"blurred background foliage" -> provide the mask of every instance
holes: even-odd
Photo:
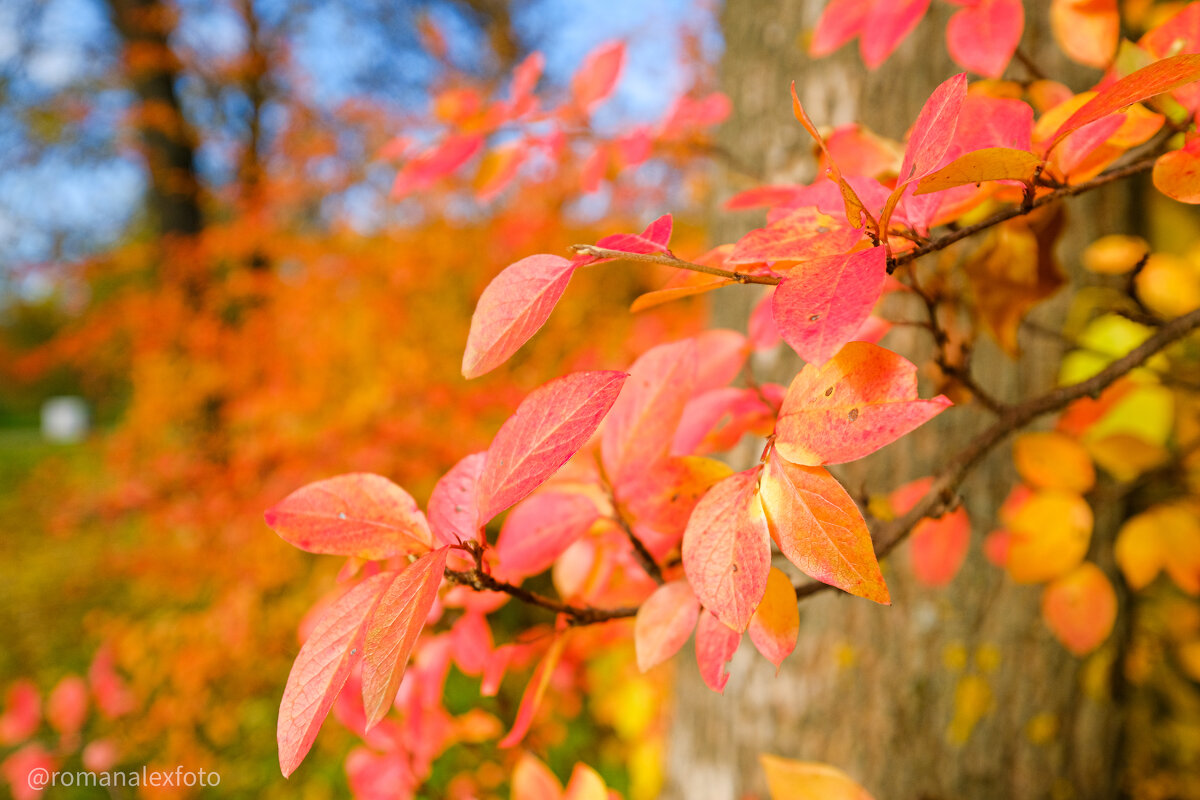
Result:
[[[304,611],[334,585],[337,563],[304,555],[278,540],[262,523],[262,510],[306,482],[352,470],[386,474],[424,501],[438,475],[464,455],[485,446],[496,426],[531,388],[568,369],[622,367],[650,343],[696,330],[703,316],[693,304],[630,317],[629,300],[665,279],[655,270],[581,272],[547,328],[511,368],[468,384],[458,373],[469,317],[480,290],[501,267],[531,252],[558,252],[624,225],[640,228],[651,211],[700,209],[703,183],[680,168],[704,155],[683,141],[634,170],[611,169],[595,192],[579,191],[587,144],[660,119],[676,97],[705,91],[720,43],[711,9],[693,1],[656,4],[650,20],[640,4],[463,0],[329,4],[272,0],[15,0],[0,9],[0,536],[0,685],[8,689],[0,725],[0,762],[16,797],[26,791],[12,779],[35,763],[63,769],[198,766],[221,773],[221,797],[346,797],[342,760],[355,738],[331,724],[304,774],[282,782],[275,755],[274,719]],[[547,58],[539,95],[555,98],[592,47],[614,37],[629,43],[626,73],[614,98],[581,124],[559,158],[525,171],[520,182],[482,201],[472,180],[443,179],[414,196],[389,198],[396,165],[386,149],[399,139],[423,144],[465,120],[459,104],[504,95],[512,68],[535,49]],[[616,788],[653,795],[658,764],[652,682],[631,672],[627,646],[595,666],[593,723],[539,733],[563,775],[584,751]],[[81,395],[92,410],[94,432],[81,444],[48,444],[36,432],[40,404],[55,395]],[[481,786],[501,787],[512,754],[465,744],[436,763],[432,787],[445,792],[462,770],[475,771]],[[510,721],[524,685],[514,680],[484,709]],[[631,718],[610,708],[630,692],[645,714]],[[701,236],[684,225],[677,238],[698,248]],[[471,678],[449,683],[476,699]]]

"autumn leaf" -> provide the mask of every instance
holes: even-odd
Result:
[[[829,765],[810,762],[800,762],[763,753],[758,757],[765,771],[771,800],[872,800],[871,795],[845,773]]]
[[[685,572],[698,600],[724,624],[737,631],[744,631],[765,590],[770,566],[770,535],[765,514],[757,494],[758,468],[732,475],[713,486],[697,505],[687,525],[682,544],[682,559]]]
[[[583,763],[576,763],[564,792],[562,800],[610,800],[611,796],[603,779],[596,770]]]
[[[793,381],[786,394],[777,422],[775,448],[783,458],[797,464],[813,466],[851,461],[864,457],[923,424],[952,404],[943,396],[924,401],[917,397],[917,367],[902,357],[876,345],[863,342],[851,342],[823,366],[806,365]]]
[[[1200,204],[1200,137],[1188,142],[1183,148],[1161,155],[1155,163],[1152,174],[1153,182],[1156,188],[1165,195],[1180,202],[1191,204]]]
[[[779,669],[783,661],[795,649],[799,633],[800,621],[795,590],[785,573],[772,566],[768,577],[767,588],[762,601],[753,616],[747,631],[753,643],[760,653]]]
[[[1120,35],[1120,19],[1116,0],[1052,0],[1050,7],[1051,28],[1055,39],[1071,59],[1086,65],[1099,68],[1105,68],[1116,53]]]
[[[612,371],[574,373],[551,381],[531,393],[499,430],[488,450],[478,484],[478,504],[481,523],[485,523],[526,496],[557,471],[592,435],[616,400],[628,376],[624,373]]]
[[[484,146],[484,136],[473,133],[451,135],[430,149],[406,163],[396,176],[391,191],[391,196],[395,199],[402,198],[410,194],[430,188],[438,180],[451,174],[477,154]]]
[[[625,44],[619,41],[609,41],[601,44],[587,54],[571,79],[571,96],[576,106],[585,112],[590,112],[610,95],[614,89],[620,76],[624,64],[625,52]]]
[[[265,521],[280,537],[294,546],[309,552],[380,559],[402,554],[425,552],[431,547],[432,538],[425,518],[409,494],[384,477],[368,473],[352,473],[312,483],[299,489],[265,512]]]
[[[1019,474],[1029,484],[1039,488],[1062,489],[1080,494],[1087,493],[1095,484],[1095,470],[1088,452],[1077,440],[1058,432],[1035,432],[1021,435],[1014,444],[1014,463]]]
[[[548,568],[574,541],[587,532],[599,515],[594,503],[589,497],[575,493],[544,491],[532,495],[515,507],[506,519],[496,543],[497,570],[509,577],[523,577],[537,574]]]
[[[1018,46],[1024,29],[1024,7],[1021,0],[960,0],[963,7],[952,16],[947,25],[946,36],[948,52],[954,61],[968,70],[988,78],[1000,78]]]
[[[778,261],[803,262],[844,253],[852,248],[862,237],[862,232],[839,222],[809,206],[797,210],[764,228],[752,230],[739,240],[727,260],[728,264],[747,264]]]
[[[666,213],[648,224],[641,234],[612,234],[601,238],[595,245],[600,248],[625,252],[644,254],[667,251],[673,228],[673,216]]]
[[[639,476],[646,466],[657,462],[667,455],[685,406],[694,389],[698,368],[698,351],[693,338],[652,348],[638,358],[630,368],[628,381],[608,416],[601,439],[602,462],[608,479],[614,486],[620,486]]]
[[[700,613],[696,628],[695,648],[700,674],[707,687],[718,693],[722,693],[729,677],[726,671],[726,665],[733,657],[741,640],[741,634],[722,623],[707,609],[703,609]]]
[[[873,247],[863,251],[812,260],[783,272],[784,279],[774,292],[772,306],[775,323],[782,338],[805,360],[818,366],[823,365],[847,342],[854,338],[881,295],[887,274],[885,249],[881,247]]]
[[[563,790],[561,784],[551,770],[542,762],[528,752],[523,752],[519,758],[511,776],[511,800],[560,800]]]
[[[963,104],[966,97],[967,79],[965,74],[960,73],[939,85],[927,100],[912,127],[899,175],[901,184],[921,179],[938,168],[954,137]]]
[[[634,636],[636,656],[639,670],[645,672],[672,657],[686,642],[696,625],[700,610],[700,606],[691,587],[686,581],[679,580],[663,584],[643,602],[636,615]]]
[[[1081,259],[1082,266],[1089,271],[1099,274],[1116,275],[1128,273],[1148,255],[1150,250],[1148,243],[1142,237],[1113,234],[1101,237],[1089,245],[1083,252]]]
[[[814,32],[809,52],[815,56],[828,55],[856,36],[860,36],[860,54],[868,69],[874,69],[883,63],[916,26],[925,13],[930,0],[833,0],[825,8]]]
[[[1042,599],[1042,615],[1047,625],[1062,644],[1076,656],[1083,656],[1100,646],[1112,631],[1117,616],[1117,597],[1111,583],[1099,567],[1090,562],[1084,562],[1070,572],[1056,579],[1045,588]]]
[[[759,498],[765,511],[771,535],[785,557],[812,578],[832,585],[852,594],[884,604],[890,604],[890,597],[875,555],[870,534],[860,511],[845,489],[824,468],[803,466],[792,463],[772,452],[762,475]]]
[[[279,712],[277,733],[280,768],[285,778],[291,775],[303,760],[314,742],[320,727],[355,665],[361,658],[364,627],[382,592],[395,577],[396,573],[386,572],[372,576],[348,591],[326,609],[303,645],[294,663],[285,688]]]
[[[1043,160],[1031,152],[1002,147],[990,147],[967,153],[921,179],[913,195],[922,195],[946,190],[965,185],[977,184],[988,181],[1013,180],[1028,184],[1033,181],[1038,166]]]
[[[966,510],[960,507],[939,516],[923,518],[914,527],[909,537],[908,558],[914,577],[924,586],[935,587],[947,585],[959,572],[967,556],[970,540],[971,526]],[[906,514],[927,494],[934,480],[926,476],[895,489],[888,497],[892,513],[896,515]]]
[[[572,262],[558,256],[541,254],[527,257],[507,267],[492,280],[481,295],[474,313],[463,358],[462,373],[468,379],[483,375],[503,363],[537,332],[545,322],[564,291],[576,267]]]
[[[1200,519],[1194,509],[1180,502],[1155,506],[1127,520],[1119,531],[1115,546],[1115,558],[1128,584],[1134,589],[1144,588],[1164,569],[1181,590],[1192,595],[1200,594]]]
[[[844,176],[829,151],[824,140],[805,112],[799,100],[793,80],[791,87],[791,95],[794,116],[818,145],[827,165],[825,173],[838,188],[843,200],[844,209],[847,222],[853,229],[861,229],[867,221],[872,221],[872,217],[856,192]]]
[[[1048,489],[1037,492],[1021,506],[1007,523],[1010,534],[1007,568],[1012,579],[1019,583],[1033,583],[1046,581],[1060,576],[1080,563],[1086,555],[1091,538],[1093,525],[1093,514],[1087,502],[1078,494],[1060,489]]]
[[[535,715],[540,705],[563,652],[567,639],[566,634],[557,634],[547,651],[538,663],[522,697],[513,726],[503,739],[498,742],[498,746],[502,748],[513,747],[521,742],[531,726]]]
[[[1129,106],[1200,79],[1200,54],[1174,56],[1163,59],[1136,71],[1109,85],[1073,114],[1058,128],[1049,144],[1050,150],[1067,136],[1085,126]]]
[[[363,699],[368,731],[386,715],[394,700],[410,655],[434,602],[443,575],[449,547],[443,547],[428,553],[405,568],[383,589],[366,625],[363,649]]]
[[[486,453],[480,452],[465,457],[440,479],[434,488],[427,506],[429,524],[435,537],[443,544],[452,545],[469,541],[479,541],[481,537],[478,508],[476,498],[478,480],[483,469]]]

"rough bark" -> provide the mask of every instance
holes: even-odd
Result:
[[[724,697],[707,691],[690,663],[680,664],[671,738],[668,796],[696,800],[766,794],[758,754],[832,763],[861,781],[879,800],[918,800],[1116,796],[1120,719],[1104,657],[1081,663],[1053,640],[1039,616],[1040,587],[1016,586],[984,559],[979,546],[1012,482],[1011,454],[1003,447],[965,485],[964,500],[973,521],[973,546],[967,564],[951,585],[942,589],[920,588],[909,576],[905,546],[894,555],[886,572],[894,603],[889,609],[836,593],[824,593],[802,603],[800,643],[778,677],[746,641],[734,661]],[[804,56],[801,33],[812,28],[823,4],[818,0],[789,0],[767,4],[746,0],[727,0],[722,22],[727,45],[722,77],[735,109],[724,134],[726,146],[770,183],[811,177],[811,148],[792,116],[786,87],[795,78],[804,105],[819,126],[859,120],[877,132],[900,139],[933,88],[958,70],[947,57],[942,37],[950,8],[935,5],[919,29],[877,73],[867,75],[853,46],[817,63]],[[841,475],[856,495],[860,486],[879,493],[931,472],[985,424],[986,411],[960,407]],[[1012,400],[1046,389],[1053,381],[1061,345],[1045,338],[1025,337],[1023,358],[1016,364],[985,342],[975,356],[976,377],[1000,398]],[[1067,257],[1095,230],[1121,230],[1124,207],[1119,189],[1072,205],[1072,232],[1059,251]],[[1046,34],[1045,4],[1028,3],[1025,47],[1052,75],[1064,74]],[[717,324],[742,324],[757,292],[726,290],[715,313]],[[912,329],[895,333],[884,343],[918,361],[929,353],[928,335]],[[719,241],[730,241],[760,222],[754,217],[727,220],[718,227]],[[1067,299],[1060,297],[1037,312],[1050,326],[1060,317]],[[1096,557],[1104,561],[1103,543],[1111,537],[1111,520],[1098,518]],[[792,363],[761,366],[783,381],[797,368]],[[1072,73],[1074,87],[1082,88],[1089,78]],[[920,311],[910,307],[905,317],[919,320]],[[1122,637],[1114,635],[1106,662]],[[1025,77],[1018,64],[1011,74]]]

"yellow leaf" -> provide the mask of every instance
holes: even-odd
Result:
[[[1058,432],[1039,432],[1025,434],[1018,438],[1014,446],[1014,460],[1017,471],[1026,482],[1038,488],[1062,489],[1082,494],[1090,490],[1095,483],[1095,471],[1087,451],[1073,438]]]
[[[1039,157],[1028,151],[1002,147],[992,147],[966,153],[935,172],[921,179],[914,194],[927,194],[966,185],[999,180],[1012,180],[1028,183],[1032,182],[1037,168],[1041,161]]]
[[[1129,482],[1150,470],[1166,462],[1170,455],[1164,447],[1151,443],[1136,435],[1125,433],[1116,433],[1098,438],[1086,438],[1087,451],[1099,466],[1119,482]]]
[[[1158,534],[1159,521],[1152,510],[1133,517],[1126,521],[1119,531],[1115,544],[1115,559],[1127,583],[1132,589],[1137,590],[1145,587],[1157,576],[1163,566],[1163,551],[1162,542]]]
[[[1013,514],[1009,528],[1011,534],[1006,567],[1013,580],[1019,583],[1035,583],[1050,580],[1064,574],[1080,563],[1086,554],[1092,533],[1093,517],[1090,505],[1078,494],[1058,489],[1048,489],[1036,493]]]
[[[1082,255],[1082,263],[1085,269],[1095,273],[1113,275],[1126,273],[1133,269],[1149,251],[1149,245],[1142,237],[1123,235],[1110,235],[1099,238],[1086,248]]]
[[[752,641],[761,654],[779,668],[783,661],[795,648],[799,632],[800,622],[796,594],[791,582],[780,569],[772,567],[768,576],[767,590],[751,620],[748,632]]]
[[[1200,307],[1200,273],[1184,259],[1168,254],[1156,253],[1149,258],[1135,281],[1138,296],[1148,308],[1166,317],[1179,316]]]
[[[760,753],[760,761],[766,773],[770,800],[874,800],[867,791],[845,773],[829,765],[811,762],[800,762]]]

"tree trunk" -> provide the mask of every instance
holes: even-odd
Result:
[[[1111,674],[1120,633],[1091,661],[1078,661],[1050,636],[1039,615],[1041,586],[1016,586],[982,557],[980,545],[1013,481],[1010,450],[1002,447],[973,476],[962,491],[973,525],[972,550],[964,568],[947,588],[931,589],[914,584],[903,546],[884,567],[894,605],[884,607],[839,593],[825,592],[802,602],[800,643],[779,674],[746,641],[734,660],[724,697],[706,690],[692,664],[681,662],[670,742],[668,796],[696,800],[767,794],[758,754],[829,763],[853,775],[879,800],[1102,798],[1117,796],[1120,708],[1111,699]],[[876,72],[868,75],[853,46],[815,63],[804,54],[801,33],[813,29],[823,1],[791,0],[766,5],[752,0],[727,0],[723,20],[726,44],[722,81],[735,106],[723,143],[769,183],[811,179],[812,147],[791,114],[787,85],[794,79],[806,109],[819,127],[858,120],[877,132],[900,140],[934,87],[959,70],[946,55],[943,30],[952,8],[935,5],[916,33]],[[988,422],[982,409],[964,407],[952,409],[916,433],[838,474],[856,497],[863,486],[879,494],[934,471]],[[1061,344],[1026,336],[1019,365],[982,340],[974,357],[975,376],[997,396],[1008,401],[1047,389],[1053,383]],[[1068,211],[1075,222],[1061,250],[1069,268],[1089,233],[1122,230],[1125,205],[1120,190],[1079,199]],[[1089,79],[1067,69],[1048,40],[1045,3],[1028,3],[1024,48],[1050,73],[1081,89]],[[884,344],[919,363],[930,353],[928,333],[912,328],[894,331]],[[715,314],[719,325],[743,327],[754,293],[726,291]],[[725,217],[717,226],[718,241],[732,241],[761,219]],[[1060,297],[1038,309],[1037,316],[1049,326],[1060,320],[1068,298]],[[1095,542],[1111,542],[1112,524],[1098,513]],[[772,379],[786,381],[797,369],[795,361],[773,367]],[[920,320],[922,311],[912,308],[895,315]],[[1104,543],[1091,555],[1105,565]],[[1024,78],[1022,66],[1013,64],[1012,75]]]

